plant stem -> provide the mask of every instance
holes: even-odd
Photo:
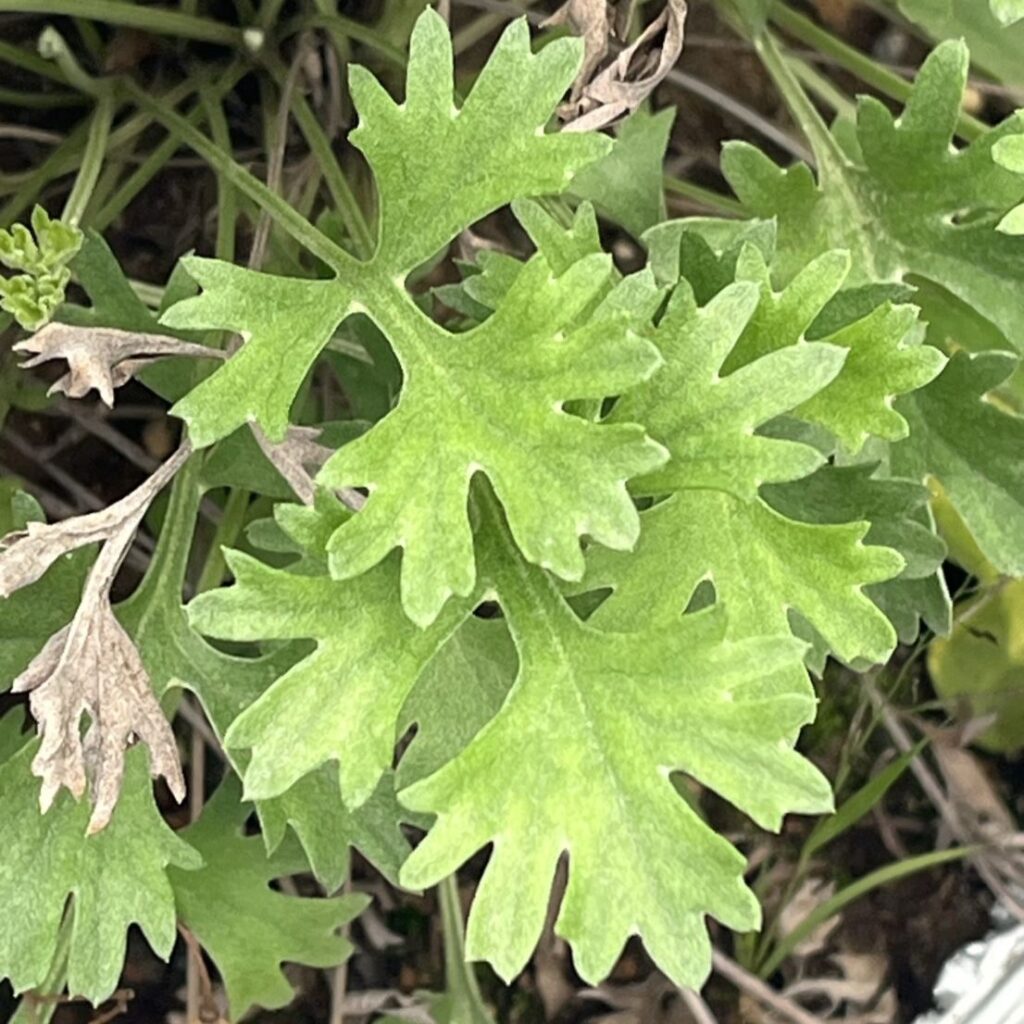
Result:
[[[48,60],[23,48],[0,39],[0,60],[11,65],[61,84],[65,84],[65,80],[59,70]]]
[[[484,1003],[472,964],[466,961],[463,921],[456,876],[450,875],[441,881],[438,887],[443,935],[445,963],[446,988],[451,1000],[451,1019],[462,1024],[493,1024],[493,1020]]]
[[[701,205],[727,216],[744,216],[744,208],[737,200],[688,181],[666,174],[663,178],[663,184],[666,191],[685,197]]]
[[[66,15],[95,20],[161,35],[167,35],[225,45],[236,49],[244,46],[241,29],[212,20],[169,9],[122,2],[118,0],[0,0],[0,13],[40,14],[53,16]]]
[[[85,151],[80,169],[62,212],[62,219],[68,223],[77,226],[81,221],[94,190],[106,153],[112,122],[117,107],[112,89],[105,89],[100,95],[90,125]]]
[[[101,232],[107,227],[162,168],[181,144],[181,139],[174,131],[170,131],[165,139],[159,143],[121,184],[118,190],[90,220],[90,226]],[[214,84],[200,84],[200,93],[219,109],[221,98],[232,89],[245,72],[246,66],[238,60],[225,68],[218,69],[217,75],[206,75]],[[185,117],[189,123],[198,126],[204,118],[210,123],[210,111],[204,105],[197,105]],[[213,140],[220,144],[215,131]]]
[[[813,151],[821,172],[826,175],[831,171],[840,172],[847,162],[845,157],[818,110],[810,100],[781,52],[775,39],[768,31],[753,40],[754,46]]]
[[[57,997],[65,985],[68,957],[71,941],[73,916],[74,910],[72,905],[65,914],[60,926],[57,937],[57,943],[51,965],[44,980],[37,989],[22,998],[9,1024],[48,1024],[59,1005]],[[33,998],[34,993],[40,994]]]
[[[911,83],[878,63],[865,54],[850,46],[817,25],[809,18],[777,0],[770,3],[769,16],[772,21],[800,42],[829,57],[842,67],[885,95],[903,102],[909,97],[912,89]],[[966,141],[972,141],[988,131],[988,125],[961,111],[956,130],[958,135]]]
[[[341,272],[351,268],[355,261],[353,257],[293,210],[284,199],[271,190],[227,155],[214,143],[190,124],[187,120],[160,100],[154,100],[136,83],[126,83],[127,90],[139,107],[147,111],[169,129],[178,133],[182,140],[192,148],[237,188],[271,216],[283,229],[334,270]]]
[[[346,176],[319,121],[300,90],[292,90],[290,108],[322,172],[325,181],[344,224],[353,242],[357,255],[367,259],[373,251],[374,238],[366,219]],[[280,89],[284,89],[288,75],[279,59],[268,54],[264,62]]]
[[[226,564],[223,552],[223,547],[230,547],[237,539],[244,525],[249,503],[250,494],[247,490],[239,488],[231,488],[225,503],[222,517],[217,526],[204,562],[196,588],[196,593],[202,593],[220,586],[223,581]]]

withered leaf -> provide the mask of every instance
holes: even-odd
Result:
[[[162,335],[126,331],[114,328],[86,327],[51,322],[30,337],[16,344],[14,351],[35,353],[20,366],[29,368],[54,359],[66,359],[70,370],[51,386],[50,393],[61,392],[72,398],[81,398],[91,389],[96,389],[107,406],[113,406],[114,390],[127,382],[141,369],[155,360],[171,356],[224,359],[227,354],[220,350]]]
[[[54,635],[13,685],[14,692],[31,692],[30,706],[43,740],[32,765],[33,773],[42,779],[40,806],[45,814],[62,785],[79,799],[89,783],[93,805],[88,831],[92,835],[108,825],[118,799],[123,779],[125,750],[137,739],[149,746],[151,775],[163,775],[176,799],[183,800],[185,787],[173,733],[152,690],[148,676],[134,643],[116,618],[105,595],[89,607],[84,604],[71,624]],[[91,722],[83,738],[80,723],[83,714],[88,714]]]
[[[187,458],[192,448],[186,443],[137,489],[108,508],[51,524],[30,522],[24,530],[14,532],[0,539],[0,597],[6,597],[40,579],[49,567],[61,556],[84,546],[107,540],[123,528],[127,520],[134,520],[136,524],[154,496],[177,471]]]
[[[541,23],[541,28],[568,24],[584,41],[584,58],[571,92],[571,102],[577,102],[583,89],[607,54],[612,26],[610,15],[610,6],[607,0],[568,0],[553,14]]]
[[[579,78],[570,101],[561,112],[566,121],[563,131],[584,132],[598,130],[622,119],[637,109],[659,83],[668,75],[682,51],[687,7],[686,0],[666,0],[666,5],[656,19],[649,24],[632,44],[622,49],[608,65],[585,83]]]
[[[46,527],[34,524],[0,555],[0,593],[6,595],[38,579],[60,554],[94,540],[104,542],[84,587],[79,607],[71,623],[54,634],[13,684],[12,691],[30,693],[30,707],[43,740],[32,764],[33,773],[42,779],[40,806],[45,813],[63,786],[79,799],[89,785],[93,808],[87,832],[94,835],[109,823],[121,790],[126,749],[139,739],[149,747],[151,774],[164,777],[177,800],[184,798],[184,782],[173,733],[160,707],[135,644],[115,616],[110,601],[110,588],[151,499],[188,458],[192,447],[186,442],[141,486],[107,510]],[[91,721],[83,737],[81,725],[83,713]]]

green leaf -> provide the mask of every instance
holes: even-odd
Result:
[[[196,693],[222,746],[230,724],[306,653],[301,644],[286,645],[265,656],[247,658],[229,655],[212,646],[190,627],[180,599],[201,490],[198,481],[201,471],[198,456],[176,478],[163,531],[146,577],[131,599],[118,607],[119,618],[135,639],[158,696],[183,686]],[[338,797],[336,774],[334,784],[321,772],[297,780],[295,786],[273,799],[256,803],[269,852],[278,848],[289,826],[303,843],[313,871],[324,886],[333,891],[348,874],[348,847],[358,847],[387,875],[394,876],[405,853],[405,843],[396,826],[403,813],[396,806],[392,778],[384,779],[363,807],[350,812]],[[245,772],[245,758],[227,748],[237,772]]]
[[[794,410],[796,415],[827,428],[849,451],[858,452],[871,435],[895,441],[907,435],[907,422],[892,407],[893,397],[923,387],[941,371],[946,359],[937,349],[920,344],[916,307],[887,303],[858,310],[857,299],[871,301],[866,294],[855,296],[837,291],[851,269],[848,255],[842,252],[827,252],[802,269],[783,292],[773,292],[767,264],[760,250],[748,245],[739,254],[736,271],[737,280],[750,280],[760,285],[761,299],[756,312],[737,343],[725,367],[727,372],[758,356],[790,346],[804,344],[806,336],[847,350],[848,354],[837,377]]]
[[[248,338],[236,356],[172,409],[187,422],[194,445],[206,446],[254,418],[272,439],[279,440],[286,429],[289,409],[304,377],[340,322],[350,313],[365,312],[389,337],[404,365],[411,346],[430,347],[441,332],[423,317],[422,338],[392,331],[394,305],[414,306],[404,286],[406,276],[477,220],[517,198],[565,190],[577,168],[605,154],[611,141],[595,134],[544,132],[544,128],[579,67],[582,47],[577,39],[558,40],[532,55],[526,19],[513,22],[504,32],[461,108],[454,104],[452,48],[447,26],[437,13],[428,9],[418,18],[411,42],[405,102],[397,104],[365,68],[351,67],[351,88],[360,123],[349,139],[365,153],[377,182],[380,210],[379,238],[374,256],[363,264],[338,253],[332,280],[303,281],[252,272],[210,260],[188,259],[185,265],[207,291],[167,311],[162,322],[176,327],[232,329]]]
[[[36,205],[31,216],[32,231],[24,225],[15,223],[10,230],[0,229],[0,265],[21,272],[11,277],[0,276],[0,308],[12,315],[25,330],[36,331],[49,321],[64,299],[64,293],[71,276],[68,265],[82,245],[83,235],[77,227],[51,219],[43,207]]]
[[[402,736],[415,724],[416,733],[402,757],[397,776],[398,787],[405,787],[437,770],[461,751],[502,706],[515,678],[517,662],[515,647],[504,620],[483,619],[473,616],[464,622],[426,666],[406,701],[399,720],[397,735]]]
[[[217,260],[188,257],[181,262],[204,292],[175,304],[161,318],[162,325],[178,329],[218,328],[245,334],[246,342],[228,362],[177,402],[170,411],[188,422],[194,446],[205,447],[249,422],[258,422],[272,441],[284,440],[293,401],[313,362],[343,318],[357,309],[352,292],[333,281],[278,277],[234,266]]]
[[[790,736],[814,714],[812,695],[763,693],[763,673],[799,665],[802,645],[788,638],[725,643],[721,615],[707,613],[627,634],[601,632],[579,621],[543,572],[522,561],[506,533],[493,536],[488,566],[520,654],[519,674],[503,708],[456,759],[400,794],[411,809],[439,815],[437,822],[403,868],[402,882],[415,888],[439,881],[488,842],[494,845],[468,921],[467,957],[488,959],[506,980],[523,968],[542,930],[555,866],[563,850],[569,854],[569,880],[555,930],[572,944],[575,967],[586,980],[597,981],[609,972],[629,935],[639,934],[656,963],[677,983],[700,987],[710,968],[710,949],[703,918],[708,913],[738,930],[759,925],[759,905],[742,881],[743,858],[708,827],[675,790],[668,772],[686,771],[740,807],[764,827],[778,828],[784,812],[827,810],[831,797],[823,777],[791,749]]]
[[[995,16],[1004,26],[1008,26],[1024,18],[1024,0],[989,0],[992,11]]]
[[[993,157],[1000,166],[1019,174],[1024,174],[1024,135],[1015,135],[1000,140],[993,149]],[[998,230],[1008,235],[1024,235],[1024,204],[1020,204],[1005,215],[998,225]]]
[[[231,640],[315,639],[317,649],[278,678],[271,687],[236,719],[226,735],[228,746],[253,750],[245,775],[247,798],[264,799],[280,795],[308,773],[329,761],[338,761],[342,797],[351,808],[366,802],[392,762],[396,723],[403,704],[422,669],[472,608],[465,602],[452,603],[432,626],[422,631],[405,616],[397,598],[398,571],[394,558],[353,581],[338,581],[326,576],[300,575],[271,568],[239,552],[227,552],[228,563],[236,579],[234,586],[198,596],[188,607],[191,625],[208,635]]]
[[[784,172],[747,143],[730,143],[723,153],[723,171],[744,205],[757,217],[778,217],[779,237],[775,268],[785,285],[815,256],[840,246],[852,249],[852,285],[874,281],[899,281],[912,274],[943,287],[993,323],[1014,346],[1024,348],[1024,307],[1011,299],[1024,272],[1024,240],[995,231],[997,220],[1024,197],[1024,178],[995,164],[991,150],[1001,138],[1022,132],[1024,114],[1016,114],[965,149],[956,151],[950,147],[968,71],[968,54],[961,42],[941,44],[924,63],[905,109],[898,119],[878,100],[862,97],[858,110],[857,135],[863,158],[853,161],[819,139],[820,182],[803,163]]]
[[[1004,15],[1016,5],[1019,9],[1019,0],[992,0],[987,4],[981,0],[899,0],[900,11],[908,18],[924,28],[935,41],[946,39],[964,39],[968,46],[974,63],[1008,86],[1024,85],[1024,70],[1020,58],[1021,48],[1024,44],[1024,26],[1010,24],[1011,19],[1001,20],[996,15],[995,5],[1002,2],[1004,9],[999,14]]]
[[[577,168],[605,154],[612,145],[605,137],[586,133],[545,133],[543,129],[578,70],[582,54],[579,40],[561,38],[532,55],[526,19],[514,20],[503,33],[461,107],[453,103],[453,60],[449,30],[440,15],[428,8],[418,20],[412,36],[404,103],[396,104],[366,68],[352,67],[349,83],[361,123],[349,138],[369,160],[379,192],[380,232],[374,263],[401,277],[432,256],[463,229],[515,198],[561,192],[568,186]]]
[[[852,827],[879,803],[891,787],[905,772],[913,760],[917,757],[927,741],[921,741],[914,748],[899,756],[865,783],[838,807],[834,814],[821,819],[811,832],[801,849],[800,860],[805,862],[817,852]]]
[[[910,437],[893,447],[890,459],[895,474],[916,480],[937,479],[949,501],[963,519],[984,555],[1001,571],[1013,575],[1024,575],[1024,452],[1024,419],[1008,414],[985,396],[1010,375],[1017,359],[1005,353],[955,354],[939,378],[914,395],[900,399],[897,407],[911,425]]]
[[[13,824],[5,834],[4,856],[0,860],[0,901],[8,922],[0,931],[0,977],[7,977],[17,993],[41,984],[54,958],[60,925],[69,895],[73,915],[67,973],[68,992],[98,1005],[114,991],[124,962],[128,927],[138,924],[155,953],[166,961],[175,940],[174,897],[168,877],[169,865],[182,869],[182,875],[201,866],[201,856],[166,826],[154,802],[143,748],[128,751],[122,792],[110,824],[97,835],[85,836],[91,810],[88,800],[77,802],[63,792],[45,816],[38,810],[38,781],[29,770],[37,744],[33,741],[0,768],[0,819]]]
[[[673,459],[662,469],[633,482],[636,493],[658,495],[680,487],[720,489],[744,498],[753,497],[762,483],[793,479],[811,472],[823,461],[820,453],[804,444],[757,435],[754,429],[813,396],[838,375],[846,353],[828,344],[810,343],[770,353],[723,377],[721,370],[759,304],[759,290],[754,284],[745,282],[729,286],[699,309],[687,285],[680,285],[654,336],[666,364],[652,380],[623,397],[616,406],[611,421],[643,422],[652,435],[668,447]]]
[[[332,574],[346,578],[367,571],[396,547],[402,547],[402,603],[408,615],[421,626],[431,623],[451,593],[466,597],[477,577],[467,504],[470,480],[477,471],[488,476],[507,512],[515,538],[528,558],[568,579],[579,578],[584,567],[579,538],[584,532],[606,546],[623,549],[635,543],[639,524],[624,481],[663,462],[664,452],[635,424],[598,425],[563,411],[564,400],[614,395],[650,376],[661,362],[656,349],[636,334],[650,315],[658,294],[650,281],[630,305],[616,301],[623,288],[633,298],[627,278],[581,326],[578,321],[606,287],[611,269],[609,256],[585,256],[556,278],[543,256],[537,255],[522,269],[499,309],[477,329],[455,336],[424,320],[414,347],[400,344],[406,383],[396,409],[364,435],[338,451],[319,473],[318,481],[331,487],[367,486],[371,495],[362,511],[339,529],[329,544]]]
[[[594,204],[598,211],[624,227],[638,239],[648,229],[664,220],[666,211],[662,179],[665,155],[676,111],[673,106],[652,115],[639,110],[620,125],[614,147],[608,155],[577,172],[569,189],[573,194]]]
[[[847,662],[860,658],[882,663],[897,643],[893,627],[863,591],[866,586],[898,575],[904,560],[886,547],[865,547],[863,542],[870,526],[869,522],[817,525],[796,522],[776,513],[761,500],[745,502],[714,490],[682,490],[644,513],[641,540],[633,557],[595,551],[586,582],[589,588],[611,588],[615,591],[594,622],[615,621],[636,629],[646,619],[667,623],[679,618],[700,579],[709,579],[728,616],[728,636],[738,638],[788,634],[788,609],[796,610],[820,632],[836,655]]]
[[[182,833],[203,858],[202,869],[189,872],[169,871],[179,917],[207,951],[217,967],[226,988],[233,1018],[238,1020],[254,1005],[273,1009],[290,1003],[295,993],[280,968],[286,962],[324,968],[338,965],[350,955],[353,946],[337,931],[365,908],[369,898],[361,894],[325,899],[295,897],[270,889],[270,882],[304,869],[305,862],[297,846],[284,848],[268,858],[261,838],[243,833],[250,808],[240,800],[240,784],[230,775],[215,793],[199,820]]]
[[[390,773],[384,776],[370,797],[358,808],[350,811],[342,799],[336,770],[328,765],[323,765],[301,779],[279,796],[258,802],[257,808],[267,849],[273,854],[284,841],[288,828],[292,829],[305,850],[312,871],[328,892],[335,892],[348,878],[350,865],[349,848],[356,847],[389,881],[396,882],[399,870],[409,851],[409,846],[398,824],[409,815],[397,802],[394,778]]]
[[[897,578],[867,587],[865,592],[894,624],[901,643],[911,643],[918,637],[920,618],[936,633],[947,633],[951,627],[952,606],[941,571],[947,548],[935,531],[935,525],[927,507],[928,489],[912,481],[875,476],[876,464],[849,466],[827,466],[801,481],[765,487],[762,494],[771,507],[789,518],[816,524],[840,524],[852,521],[868,521],[871,525],[864,541],[898,551],[906,564]]]
[[[996,586],[958,606],[958,619],[950,636],[933,641],[928,650],[929,675],[939,696],[952,705],[966,705],[969,717],[995,716],[995,721],[976,741],[987,750],[1008,752],[1024,748],[1024,581],[1014,580]]]

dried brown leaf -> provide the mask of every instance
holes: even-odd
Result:
[[[154,496],[178,470],[192,449],[186,443],[137,489],[108,508],[51,524],[30,522],[26,529],[9,534],[0,540],[0,598],[5,597],[37,581],[59,557],[84,546],[107,540],[120,531],[128,521],[138,522]]]
[[[559,9],[542,23],[541,27],[568,25],[584,40],[584,58],[572,89],[571,102],[576,102],[587,84],[608,53],[610,36],[612,31],[611,9],[607,0],[568,0]]]
[[[122,386],[141,369],[155,360],[171,356],[224,359],[226,354],[220,350],[162,335],[125,331],[112,328],[82,327],[53,322],[14,346],[15,351],[35,353],[20,366],[29,368],[54,359],[65,359],[70,370],[50,387],[50,393],[61,392],[72,398],[80,398],[95,388],[107,406],[113,406],[115,388]]]
[[[567,123],[562,130],[577,132],[597,130],[617,122],[635,111],[672,69],[682,51],[687,7],[686,0],[668,0],[661,14],[651,22],[631,45],[622,49],[610,64],[579,89],[561,112]]]
[[[91,835],[108,825],[122,788],[125,750],[138,740],[149,746],[151,774],[164,777],[177,800],[184,798],[184,781],[173,733],[152,689],[150,679],[132,639],[117,620],[110,602],[110,588],[150,501],[190,455],[191,447],[187,442],[142,485],[110,509],[24,534],[0,555],[0,593],[9,593],[37,579],[59,555],[84,543],[105,541],[84,586],[80,604],[71,623],[53,635],[14,683],[13,692],[26,692],[43,741],[32,763],[33,773],[41,778],[40,806],[45,813],[63,786],[79,799],[89,786],[93,807],[88,830]],[[82,735],[82,715],[88,715],[91,723]]]
[[[43,740],[32,766],[33,773],[42,779],[40,806],[45,814],[62,786],[81,798],[88,781],[93,804],[88,834],[96,833],[108,824],[122,788],[125,750],[138,739],[150,748],[151,774],[164,776],[177,800],[184,798],[184,782],[173,733],[151,688],[150,680],[134,643],[114,615],[105,594],[96,601],[82,606],[70,625],[55,633],[14,684],[14,692],[31,692],[30,706]],[[83,713],[92,721],[83,738],[81,727]]]

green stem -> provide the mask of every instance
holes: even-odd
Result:
[[[450,1018],[460,1024],[493,1024],[493,1020],[484,1003],[472,964],[466,961],[463,921],[458,892],[456,876],[452,875],[442,880],[438,886],[444,945],[446,988],[451,999]]]
[[[222,517],[216,528],[202,568],[196,590],[200,593],[219,587],[223,581],[226,567],[223,549],[234,544],[244,526],[251,493],[242,488],[231,488],[225,503]]]
[[[35,990],[22,999],[9,1024],[48,1024],[59,1006],[58,998],[65,986],[73,923],[73,905],[66,913],[62,921],[58,932],[57,943],[51,965],[44,980]],[[33,994],[37,994],[36,999],[32,998]]]
[[[97,98],[105,91],[109,91],[109,86],[86,73],[60,33],[52,26],[46,26],[39,36],[38,47],[41,56],[56,65],[60,73],[61,79],[80,92]]]
[[[101,92],[89,129],[88,138],[81,166],[73,187],[62,212],[62,220],[73,225],[78,225],[84,215],[99,176],[106,153],[111,127],[116,108],[113,91],[108,89]]]
[[[48,60],[19,46],[0,40],[0,60],[11,65],[61,84],[66,84],[59,70]]]
[[[831,80],[801,58],[790,55],[785,59],[795,77],[820,100],[834,110],[840,116],[852,121],[856,119],[856,104],[847,97]]]
[[[371,254],[374,246],[374,237],[348,180],[332,149],[331,143],[313,111],[300,91],[292,90],[291,110],[321,170],[329,190],[347,231],[352,239],[357,255],[367,259]],[[279,89],[284,89],[288,73],[279,59],[268,54],[264,60]]]
[[[322,12],[314,15],[301,16],[287,22],[283,30],[283,36],[286,37],[308,29],[324,29],[334,36],[346,37],[361,43],[376,52],[398,68],[404,68],[407,60],[406,54],[372,28],[332,11],[326,10],[327,6],[318,2],[317,6]]]
[[[223,175],[218,173],[216,177],[218,218],[217,222],[216,251],[220,259],[234,263],[236,254],[236,234],[238,214],[237,193]],[[229,126],[222,105],[222,94],[211,89],[201,91],[201,101],[214,143],[230,156],[232,151]]]
[[[244,46],[241,29],[212,20],[177,11],[116,0],[0,0],[0,13],[41,14],[51,16],[68,15],[100,21],[115,25],[137,29],[159,35],[166,35],[220,44],[237,49]]]
[[[177,132],[182,139],[233,185],[269,214],[283,229],[334,270],[340,273],[350,269],[355,262],[353,257],[293,210],[284,199],[235,162],[213,142],[195,128],[183,117],[160,100],[154,100],[136,83],[126,83],[126,89],[139,107],[147,111],[170,130]]]
[[[741,203],[732,198],[682,179],[666,174],[663,178],[663,185],[666,191],[682,196],[724,215],[733,217],[746,215]]]
[[[76,171],[81,163],[88,132],[88,122],[81,121],[60,145],[53,150],[43,163],[37,166],[25,182],[0,211],[0,225],[13,222],[31,205],[49,182],[60,176]],[[107,149],[112,152],[130,143],[151,125],[153,118],[149,114],[137,113],[124,121],[111,132]],[[194,91],[194,86],[187,80],[170,89],[159,101],[171,105],[179,103]]]
[[[102,232],[127,206],[135,197],[160,171],[181,145],[181,139],[174,131],[170,131],[165,139],[158,144],[121,184],[118,190],[90,220],[90,227]],[[214,84],[200,84],[200,92],[203,97],[219,110],[221,98],[231,90],[247,69],[241,62],[234,62],[227,67],[218,69],[217,74],[205,76]],[[198,126],[204,118],[209,122],[210,112],[205,105],[197,105],[185,117],[189,123]],[[215,132],[214,141],[221,145]],[[223,221],[222,216],[218,221],[218,226]],[[193,75],[193,82],[199,76]]]
[[[51,109],[83,105],[89,102],[87,98],[75,92],[31,92],[0,87],[0,104],[22,109]]]
[[[841,172],[847,162],[838,144],[818,110],[810,100],[782,54],[774,37],[768,31],[753,39],[754,47],[783,97],[794,119],[810,144],[822,175],[826,175],[830,172]]]
[[[842,67],[885,95],[900,101],[907,101],[913,86],[905,79],[879,64],[868,56],[845,43],[817,25],[809,18],[777,0],[770,3],[769,16],[774,23],[800,42],[829,57]],[[957,134],[966,141],[972,141],[989,131],[987,125],[965,113],[961,113],[957,126]]]

